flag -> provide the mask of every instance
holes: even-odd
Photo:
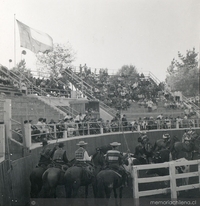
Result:
[[[19,30],[20,38],[20,46],[28,49],[35,53],[41,52],[52,51],[53,49],[53,39],[47,34],[37,30],[33,29],[28,26],[17,20]]]

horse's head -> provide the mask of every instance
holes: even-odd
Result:
[[[155,163],[159,163],[161,160],[161,156],[160,151],[156,151],[158,152],[154,152],[152,157],[152,161]]]
[[[150,142],[146,142],[144,145],[145,151],[149,153],[153,152],[153,148],[154,148],[152,144]]]
[[[96,148],[96,152],[93,156],[92,154],[92,163],[96,166],[100,166],[98,165],[103,166],[104,165],[105,161],[104,153],[103,153],[101,148],[99,147]]]

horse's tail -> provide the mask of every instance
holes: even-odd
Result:
[[[48,171],[45,171],[42,177],[43,183],[43,184],[47,184]]]

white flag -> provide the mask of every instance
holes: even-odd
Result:
[[[35,53],[41,52],[52,51],[53,49],[53,39],[47,34],[37,30],[33,29],[28,26],[17,20],[20,36],[20,41],[21,45],[20,46],[28,49]]]

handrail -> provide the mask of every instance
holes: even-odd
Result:
[[[154,82],[158,85],[159,85],[161,81],[153,74],[149,71],[149,77],[151,77]]]
[[[26,77],[24,74],[19,72],[21,76],[22,78],[23,76],[23,79],[27,82],[29,87],[33,89],[35,89],[33,90],[39,93],[39,94],[43,96],[44,95],[46,96],[50,94],[48,93],[41,88],[39,88],[36,86],[27,78]],[[20,79],[19,81],[14,78],[10,75],[2,70],[0,66],[1,71],[8,76],[18,83],[20,84]],[[66,112],[64,113],[69,113],[73,115],[74,115],[71,111],[67,110],[65,109],[67,108],[61,108]],[[17,77],[18,78],[19,78],[14,72],[10,71],[8,72],[10,73]],[[78,112],[73,109],[75,112],[75,113],[79,113]],[[59,110],[61,109],[56,108]],[[53,106],[55,106],[54,104]]]
[[[104,103],[102,101],[98,100],[100,104],[100,107],[105,110],[110,114],[113,116],[115,116],[116,113],[114,109],[112,108],[111,108]],[[84,89],[85,89],[89,90],[88,89],[84,84],[88,85],[91,89],[93,88],[89,85],[74,73],[74,76],[72,77],[76,77],[77,78],[73,78],[76,82],[76,84],[77,84],[79,79],[80,80],[84,83],[83,84]],[[89,100],[96,99],[96,97],[95,97],[90,93],[88,91],[84,90],[84,91],[82,91],[88,98]],[[74,85],[75,87],[79,89],[77,85],[76,85]],[[66,70],[63,71],[67,74]],[[72,71],[71,73],[73,73]],[[73,75],[69,75],[71,76]]]

